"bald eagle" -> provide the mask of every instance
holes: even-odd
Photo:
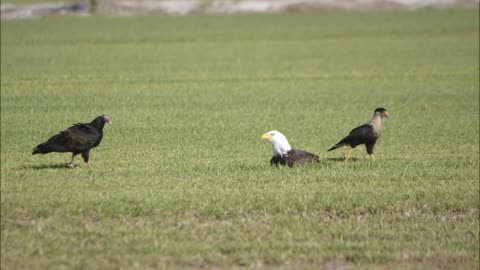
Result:
[[[286,138],[283,134],[275,130],[273,130],[266,133],[261,136],[262,139],[266,139],[272,144],[273,150],[273,156],[270,161],[271,165],[287,165],[292,168],[295,164],[300,165],[304,165],[310,163],[319,162],[319,157],[311,153],[301,150],[292,149]]]
[[[388,118],[389,115],[385,108],[378,108],[374,111],[373,118],[369,122],[354,129],[350,132],[350,134],[328,150],[328,152],[347,145],[351,147],[345,159],[346,162],[351,158],[353,150],[357,145],[365,144],[367,152],[371,157],[374,161],[373,153],[374,147],[377,140],[383,132],[384,128],[384,118]]]

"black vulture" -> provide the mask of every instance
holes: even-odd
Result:
[[[78,123],[59,133],[53,136],[45,142],[38,145],[33,149],[32,155],[39,154],[45,154],[53,152],[57,152],[61,153],[68,152],[72,153],[71,161],[68,163],[68,167],[73,168],[74,166],[73,162],[76,155],[81,154],[84,161],[89,165],[89,153],[91,149],[99,145],[103,136],[103,128],[105,123],[111,124],[112,123],[110,119],[107,115],[103,115],[96,117],[91,123]]]

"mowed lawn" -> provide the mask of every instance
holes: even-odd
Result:
[[[12,269],[462,269],[479,269],[479,10],[424,10],[418,11],[299,13],[295,14],[165,17],[57,17],[35,20],[1,21],[1,269]],[[104,141],[91,152],[89,169],[78,156],[73,170],[66,167],[70,154],[30,155],[33,147],[74,123],[87,122],[106,112],[114,123],[104,128]],[[364,146],[355,149],[352,161],[342,162],[348,148],[325,152],[356,126],[369,120],[376,107],[386,107],[391,115],[375,150],[375,162],[367,158]],[[321,163],[299,168],[270,167],[271,145],[259,137],[273,128],[285,133],[293,147],[319,154]]]

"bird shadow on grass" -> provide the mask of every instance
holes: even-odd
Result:
[[[60,163],[58,164],[50,164],[32,165],[25,165],[24,168],[27,169],[41,170],[50,169],[70,169],[67,165],[66,163]]]
[[[323,160],[330,162],[332,161],[335,162],[345,162],[345,158],[343,157],[340,157],[336,158],[327,158]],[[359,161],[359,159],[355,157],[350,158],[348,162],[354,162]]]

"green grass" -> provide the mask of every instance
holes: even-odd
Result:
[[[479,71],[478,10],[425,10],[413,12],[378,12],[257,15],[232,16],[47,18],[36,21],[1,21],[1,269],[217,269],[313,269],[332,268],[363,269],[479,269]],[[110,115],[114,124],[105,127],[103,143],[90,153],[92,168],[87,168],[78,157],[75,170],[65,168],[69,154],[30,155],[32,147],[73,123],[89,121],[103,112]],[[355,126],[369,120],[375,107],[384,106],[392,114],[376,147],[376,162],[366,159],[364,147],[356,148],[352,162],[340,162],[347,149],[325,152]],[[319,164],[301,168],[272,168],[269,164],[272,149],[259,135],[273,128],[283,132],[294,147],[316,153],[323,159]]]

